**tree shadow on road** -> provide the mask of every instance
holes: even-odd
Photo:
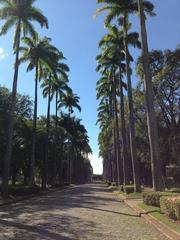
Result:
[[[113,206],[117,206],[118,203],[122,205],[121,201],[109,195],[110,191],[103,185],[86,185],[76,187],[64,193],[55,192],[48,195],[27,200],[26,201],[1,208],[3,212],[1,217],[5,220],[0,220],[0,232],[2,232],[2,225],[6,231],[6,227],[15,228],[18,236],[9,239],[25,239],[40,240],[39,236],[41,236],[43,240],[47,239],[56,240],[67,240],[84,239],[89,235],[97,234],[98,225],[93,221],[88,220],[84,221],[79,215],[74,216],[70,215],[73,208],[78,214],[78,209],[87,209],[101,212],[103,218],[103,213],[123,215],[128,217],[140,217],[130,212],[123,212],[113,211]],[[45,221],[38,222],[40,218]],[[29,225],[32,221],[33,226]],[[64,237],[62,233],[66,233]]]
[[[53,240],[72,240],[72,238],[67,237],[63,236],[60,234],[54,233],[44,229],[39,228],[35,226],[26,225],[21,223],[15,222],[5,220],[1,220],[0,218],[0,224],[7,227],[11,227],[21,230],[25,230],[26,232],[26,238],[30,237],[31,236],[27,236],[31,233],[35,233],[39,235],[43,236],[47,238],[47,237]]]
[[[37,240],[35,239],[52,240],[79,240],[80,236],[84,239],[88,234],[93,233],[94,229],[96,229],[96,227],[95,223],[90,221],[82,222],[82,220],[81,219],[76,217],[68,216],[62,214],[61,216],[51,216],[47,217],[45,221],[41,223],[33,224],[35,225],[30,225],[26,223],[12,220],[0,219],[0,232],[4,234],[4,236],[8,235],[11,231],[14,234],[9,238],[7,237],[3,239],[10,239],[14,240],[21,239],[23,240],[26,239]],[[29,222],[31,222],[30,219]],[[13,231],[11,230],[14,229]]]
[[[138,218],[141,216],[134,214],[129,214],[121,212],[113,211],[105,209],[98,208],[92,207],[87,207],[85,208],[97,211],[102,211],[103,212],[117,214],[127,216],[134,217],[138,217]]]

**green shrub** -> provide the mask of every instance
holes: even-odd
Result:
[[[15,186],[11,186],[9,189],[9,194],[15,196],[25,196],[38,193],[40,192],[40,188],[35,186],[31,187],[25,186],[20,186],[22,187],[18,186],[17,187]]]
[[[133,193],[134,191],[134,185],[125,185],[123,186],[122,187],[122,191],[127,194]]]
[[[146,193],[143,193],[143,202],[147,205],[155,206],[156,207],[160,207],[160,197],[163,195],[159,192],[150,192]]]
[[[180,194],[176,194],[171,192],[146,192],[148,193],[143,193],[143,202],[147,205],[155,206],[156,207],[160,207],[160,198],[163,196],[168,196],[166,197],[171,196],[169,197],[173,196],[177,196]]]
[[[180,220],[180,197],[169,197],[165,196],[167,197],[161,197],[160,200],[160,206],[161,212],[173,219],[178,220]]]

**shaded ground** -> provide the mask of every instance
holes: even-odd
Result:
[[[165,240],[166,238],[159,233],[156,229],[148,224],[134,212],[118,199],[102,184],[92,184],[88,185],[77,186],[70,190],[68,190],[64,193],[56,192],[46,196],[31,199],[24,202],[0,208],[0,240],[72,240],[101,240],[122,240]]]

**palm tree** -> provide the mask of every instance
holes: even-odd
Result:
[[[48,22],[45,16],[36,8],[32,5],[35,3],[35,0],[0,0],[0,3],[2,6],[0,10],[0,19],[5,21],[0,31],[0,35],[5,35],[12,26],[15,26],[15,35],[14,39],[13,48],[15,55],[15,68],[14,73],[12,90],[11,109],[9,115],[9,123],[7,139],[7,143],[6,150],[4,158],[4,163],[3,178],[2,191],[5,196],[8,194],[8,189],[9,171],[12,149],[12,142],[14,126],[14,118],[16,98],[17,88],[18,75],[19,65],[19,55],[20,41],[22,33],[25,35],[28,33],[35,38],[35,31],[33,26],[30,21],[38,22],[42,27],[48,27]]]
[[[69,80],[63,77],[64,76],[59,76],[56,80],[53,85],[53,94],[55,94],[55,133],[54,150],[54,167],[53,180],[53,184],[55,184],[56,179],[57,167],[56,169],[57,161],[57,150],[58,126],[58,105],[59,99],[62,99],[64,95],[70,94],[72,92],[71,88],[67,85],[68,81]]]
[[[153,96],[152,83],[152,79],[149,66],[150,66],[149,55],[148,47],[147,34],[145,21],[146,17],[144,11],[143,2],[142,0],[138,0],[139,9],[140,21],[141,30],[142,46],[143,65],[144,71],[144,78],[145,92],[146,100],[147,118],[148,132],[150,147],[151,159],[152,177],[153,187],[155,191],[162,191],[164,187],[163,185],[162,176],[162,171],[161,162],[159,158],[159,151],[158,140],[157,125],[155,113],[154,108]],[[154,8],[153,4],[149,3],[149,9],[151,9],[152,14]]]
[[[72,92],[70,92],[66,95],[63,95],[61,99],[59,101],[59,108],[64,107],[68,109],[69,114],[72,114],[74,112],[73,108],[76,108],[80,113],[81,109],[81,108],[79,104],[79,99],[80,99],[77,95]]]
[[[117,169],[115,168],[117,159],[119,162],[119,159],[116,151],[115,144],[116,139],[115,138],[115,132],[113,131],[114,127],[112,124],[114,121],[113,105],[112,92],[113,87],[112,85],[112,81],[109,81],[108,73],[106,72],[100,79],[96,84],[97,100],[100,100],[97,117],[98,117],[96,124],[98,124],[100,129],[100,132],[98,138],[99,145],[100,151],[99,155],[102,156],[104,162],[106,162],[107,169],[106,170],[108,177],[108,179],[112,182],[116,181],[115,180],[115,176],[117,176]],[[113,148],[113,153],[111,150],[112,146]],[[111,140],[113,136],[113,141],[111,141]]]
[[[113,112],[112,110],[113,115],[114,129],[113,127],[114,135],[114,156],[116,160],[115,162],[116,166],[117,174],[117,182],[118,186],[122,181],[122,167],[120,154],[120,150],[119,131],[118,115],[117,106],[117,78],[116,74],[117,66],[117,57],[116,50],[114,53],[114,49],[108,46],[104,46],[102,54],[98,55],[96,59],[97,59],[98,63],[97,70],[98,71],[102,74],[106,73],[108,70],[109,74],[108,78],[111,83],[112,81],[112,92],[113,108]]]
[[[45,78],[41,86],[43,89],[43,96],[44,98],[48,98],[47,116],[46,119],[46,131],[45,148],[45,152],[43,166],[43,170],[42,185],[42,189],[44,190],[46,189],[47,181],[47,174],[48,150],[49,135],[50,121],[50,109],[51,105],[50,105],[53,98],[52,92],[52,88],[54,79],[53,80],[52,74],[51,72],[47,72],[44,77]]]
[[[81,108],[79,104],[79,99],[80,99],[77,95],[72,92],[68,92],[67,95],[63,95],[61,99],[59,100],[59,104],[58,106],[59,108],[64,107],[68,109],[69,116],[70,118],[70,115],[74,112],[73,108],[76,108],[80,113],[81,109]],[[68,154],[67,158],[68,156],[69,168],[69,181],[71,184],[71,179],[72,171],[71,166],[72,168],[71,163],[70,150],[70,140],[68,136],[68,145],[69,151],[68,149]]]
[[[109,30],[108,34],[104,36],[101,40],[99,44],[100,47],[107,47],[113,51],[116,56],[117,61],[117,65],[119,69],[119,75],[120,79],[119,83],[120,91],[121,121],[122,142],[123,152],[123,167],[124,183],[125,185],[128,181],[127,162],[127,153],[126,134],[126,130],[124,112],[123,87],[127,88],[126,84],[123,83],[122,79],[122,75],[125,71],[125,66],[126,66],[123,62],[125,58],[124,49],[124,40],[123,31],[121,30],[119,31],[117,26],[116,25],[110,26],[112,25],[108,25],[108,30]],[[135,45],[139,46],[140,44],[138,41],[138,33],[134,32],[130,32],[127,36],[127,39],[128,45],[136,46]],[[135,163],[136,165],[135,161],[132,161],[133,169],[134,170],[133,173],[134,178],[135,190],[140,188],[141,187],[137,186],[139,184],[139,180],[137,180],[138,176],[138,174],[134,165]],[[129,58],[131,61],[133,60],[129,53]],[[133,157],[132,160],[134,159]]]
[[[24,45],[25,43],[27,47],[21,47],[20,49],[23,54],[24,55],[20,58],[20,62],[24,62],[28,61],[29,63],[27,69],[27,71],[31,71],[31,70],[35,69],[35,80],[34,107],[33,122],[32,143],[31,155],[29,173],[29,185],[32,186],[33,184],[33,178],[34,174],[33,173],[34,169],[35,155],[36,135],[37,115],[38,91],[38,81],[42,78],[44,70],[45,69],[52,72],[56,75],[57,65],[59,59],[59,55],[60,53],[57,48],[50,44],[50,39],[46,37],[45,37],[41,40],[37,35],[35,39],[27,37],[23,39]]]
[[[104,24],[108,25],[114,18],[118,18],[118,23],[123,26],[124,42],[126,65],[127,86],[128,92],[129,117],[130,138],[131,156],[133,164],[133,173],[134,179],[135,189],[136,193],[141,191],[139,174],[139,170],[137,158],[136,143],[135,133],[134,116],[133,96],[132,93],[131,72],[130,67],[130,56],[128,46],[128,33],[129,25],[128,18],[130,14],[137,13],[138,11],[138,5],[136,0],[123,0],[119,1],[111,0],[97,0],[98,3],[106,3],[106,5],[97,10],[96,15],[105,10],[109,11]],[[151,14],[151,10],[149,7],[149,3],[150,2],[146,1],[143,3],[144,9],[145,11]],[[137,40],[135,46],[139,47],[140,43],[139,44]]]
[[[56,94],[56,120],[55,126],[57,132],[57,129],[57,94],[64,95],[65,95],[69,88],[67,85],[68,77],[66,72],[70,70],[69,69],[67,65],[63,63],[59,62],[58,61],[58,66],[57,71],[62,74],[62,79],[53,76],[51,72],[47,72],[44,76],[44,80],[41,86],[43,89],[43,95],[45,98],[48,97],[47,119],[46,124],[46,134],[45,153],[44,164],[43,169],[44,167],[43,176],[42,187],[45,191],[46,187],[47,181],[47,171],[48,153],[49,138],[50,118],[50,112],[51,106],[50,106],[52,99],[53,101],[54,94]],[[55,172],[56,165],[56,157],[55,155],[54,164],[54,174],[53,181],[55,185],[56,171]],[[56,131],[55,136],[55,151],[57,152],[56,148],[57,142],[57,133]],[[59,60],[65,59],[62,53],[59,56]]]

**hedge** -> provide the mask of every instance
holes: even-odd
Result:
[[[177,196],[178,195],[171,192],[146,192],[148,193],[143,193],[143,202],[147,205],[158,207],[160,207],[160,198],[164,196],[168,196],[166,197],[171,196],[169,197],[173,196]]]
[[[160,206],[161,212],[173,219],[176,220],[180,220],[180,197],[169,197],[165,196],[167,197],[161,197],[160,200]]]
[[[123,193],[129,194],[134,192],[134,185],[121,185],[119,186],[120,190],[120,191],[125,192]]]

